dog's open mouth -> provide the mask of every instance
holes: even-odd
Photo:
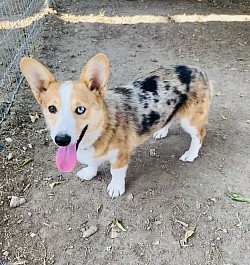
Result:
[[[63,147],[59,147],[57,152],[56,159],[56,164],[58,169],[62,172],[71,172],[74,168],[77,162],[77,150],[79,145],[85,134],[88,127],[88,125],[86,125],[83,129],[76,144],[71,145]]]

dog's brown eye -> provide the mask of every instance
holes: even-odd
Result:
[[[57,108],[54,106],[52,105],[48,107],[49,112],[53,114],[55,114],[57,112]]]
[[[84,113],[86,110],[84,107],[80,106],[78,107],[77,107],[75,111],[76,113],[76,114],[80,115]]]

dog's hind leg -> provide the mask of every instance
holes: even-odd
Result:
[[[191,143],[188,151],[185,152],[180,158],[181,161],[193,162],[195,158],[199,157],[198,156],[199,151],[201,147],[206,133],[205,128],[205,121],[201,123],[201,120],[200,120],[196,122],[195,120],[191,123],[189,119],[185,117],[186,118],[182,117],[180,121],[181,124],[183,128],[191,137]]]
[[[168,133],[169,127],[171,126],[171,122],[168,122],[165,126],[156,132],[154,133],[153,138],[156,139],[162,139],[166,137]]]

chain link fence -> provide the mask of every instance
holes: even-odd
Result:
[[[41,31],[42,21],[48,9],[48,0],[0,0],[0,124],[3,122],[11,107],[15,96],[22,81],[19,68],[19,61],[23,55],[31,55],[34,50],[36,41]]]

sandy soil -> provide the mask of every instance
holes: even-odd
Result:
[[[205,70],[212,81],[215,90],[207,130],[207,135],[200,157],[193,163],[183,163],[177,159],[188,147],[190,140],[177,123],[172,127],[169,135],[165,140],[157,141],[151,139],[135,151],[128,172],[126,194],[114,200],[107,198],[106,187],[110,180],[109,167],[104,165],[95,179],[89,182],[80,182],[75,175],[76,171],[71,174],[60,174],[55,167],[55,147],[49,138],[40,109],[26,84],[21,87],[10,116],[1,126],[1,138],[6,148],[0,152],[0,166],[1,170],[0,187],[0,259],[11,264],[55,264],[59,265],[74,264],[104,264],[211,265],[250,265],[250,215],[249,204],[233,201],[227,196],[230,191],[250,197],[249,164],[250,144],[250,106],[249,102],[250,70],[250,22],[177,23],[169,19],[168,23],[143,23],[131,25],[95,23],[68,23],[59,18],[60,14],[67,13],[76,15],[91,14],[103,14],[107,16],[125,16],[144,15],[167,16],[179,14],[250,14],[250,1],[77,1],[57,1],[52,5],[58,14],[47,16],[36,57],[48,66],[58,79],[77,79],[83,66],[90,57],[99,52],[105,52],[111,61],[110,87],[126,83],[161,66],[167,66],[178,63],[185,63],[198,66]],[[26,203],[17,208],[9,208],[8,198],[11,194],[26,198]],[[186,246],[182,247],[180,242],[186,231],[195,227],[194,234],[189,238]],[[98,226],[98,231],[87,239],[83,237],[84,231],[94,225]],[[29,114],[38,113],[39,119],[32,123]],[[115,220],[121,220],[126,232],[116,226]],[[49,183],[60,182],[51,189]]]

